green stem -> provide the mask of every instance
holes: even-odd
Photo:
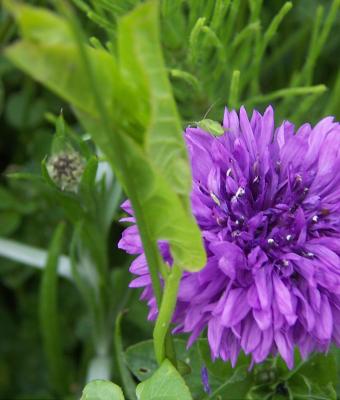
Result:
[[[174,265],[166,280],[164,290],[163,297],[153,334],[156,358],[160,365],[165,358],[165,357],[172,358],[174,357],[173,349],[169,348],[169,341],[166,342],[172,317],[176,304],[178,288],[182,275],[182,271],[180,267],[176,265]]]
[[[79,49],[80,55],[83,61],[89,80],[89,84],[93,94],[101,122],[107,137],[110,137],[113,146],[116,150],[116,162],[110,159],[113,166],[119,164],[123,171],[129,171],[128,163],[125,157],[124,144],[121,138],[120,132],[113,133],[113,129],[112,122],[104,101],[100,95],[93,71],[84,43],[82,31],[76,19],[70,9],[64,3],[60,3],[62,8],[68,17]],[[134,181],[134,174],[128,174],[130,179],[124,179],[124,183],[134,211],[142,242],[149,268],[155,297],[158,305],[160,305],[161,297],[161,288],[158,271],[160,271],[160,257],[157,244],[152,238],[149,232],[148,225],[145,219],[144,215],[136,190],[137,182]]]
[[[155,344],[156,358],[159,353],[163,360],[166,353],[176,366],[176,360],[171,341],[171,337],[167,335],[168,328],[176,301],[176,295],[181,275],[181,271],[174,267],[167,280],[166,286],[170,286],[171,290],[165,298],[164,302],[165,306],[161,305],[162,293],[159,274],[162,270],[161,265],[161,260],[157,244],[150,233],[148,225],[137,193],[135,189],[138,184],[134,179],[134,174],[128,173],[129,179],[124,179],[125,187],[133,208],[149,269],[154,293],[160,313],[161,318],[156,321],[155,332],[159,332],[156,336]],[[98,90],[90,61],[87,54],[82,38],[82,31],[72,13],[68,12],[72,27],[73,28],[81,56],[89,78],[89,83],[98,107],[98,111],[102,125],[107,135],[111,140],[113,145],[116,150],[116,160],[111,160],[113,166],[118,163],[121,167],[123,171],[129,172],[129,168],[124,149],[125,145],[121,137],[120,132],[113,133],[113,128],[110,117],[103,100]],[[175,277],[175,290],[173,290],[173,283]],[[165,330],[162,328],[165,323]]]

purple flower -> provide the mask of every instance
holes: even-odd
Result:
[[[269,106],[263,115],[254,110],[250,122],[244,108],[238,113],[226,109],[223,122],[224,135],[216,137],[198,128],[188,127],[185,136],[190,155],[193,176],[192,209],[203,236],[208,259],[205,269],[195,273],[185,272],[180,284],[176,309],[173,320],[176,325],[174,332],[190,332],[190,346],[205,328],[213,357],[228,360],[234,365],[241,350],[252,356],[252,362],[260,363],[271,354],[279,353],[291,369],[293,365],[293,350],[296,345],[305,359],[312,351],[326,352],[332,342],[340,346],[340,125],[330,117],[324,118],[313,128],[307,122],[296,131],[293,124],[286,120],[275,130],[273,109]],[[148,302],[150,319],[156,319],[157,310],[147,266],[136,224],[125,229],[119,246],[132,254],[139,254],[129,270],[138,277],[131,282],[130,287],[144,287],[141,298]],[[159,246],[164,259],[171,265],[171,255],[167,243],[160,241]],[[131,216],[127,220],[134,223],[133,213],[128,201],[122,206]]]

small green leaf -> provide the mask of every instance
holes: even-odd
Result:
[[[85,387],[82,395],[81,400],[124,400],[123,392],[119,386],[109,381],[101,380],[95,380],[88,383]]]
[[[137,386],[137,398],[140,400],[175,400],[179,399],[184,400],[193,400],[189,390],[181,376],[171,363],[171,362],[165,359],[160,368],[148,379]]]

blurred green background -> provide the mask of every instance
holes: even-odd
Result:
[[[255,1],[233,1],[228,12],[218,22],[214,17],[214,7],[223,1],[163,1],[161,29],[164,53],[175,96],[185,125],[202,119],[209,110],[208,118],[221,120],[224,105],[228,105],[232,75],[235,70],[240,70],[240,94],[233,105],[237,107],[242,104],[262,110],[270,102],[277,109],[277,122],[287,118],[298,124],[307,121],[313,122],[330,113],[340,118],[340,15],[335,13],[328,22],[333,1],[297,0],[261,54],[255,43],[257,35],[263,35],[283,5],[283,0],[265,1],[258,15],[251,8]],[[68,105],[12,66],[1,52],[0,59],[0,236],[44,249],[48,248],[53,233],[58,222],[66,219],[65,210],[56,199],[52,190],[38,180],[10,178],[11,174],[20,172],[40,175],[41,161],[49,154],[55,128],[51,116],[58,116],[62,109],[65,121],[76,133],[83,134]],[[39,291],[41,272],[1,256],[0,261],[0,399],[45,399],[58,397],[50,384],[39,323]],[[67,371],[70,395],[78,393],[84,383],[87,365],[93,351],[89,336],[91,330],[89,316],[79,293],[66,278],[59,281],[59,305],[64,347],[67,358]],[[111,284],[114,295],[121,300],[119,307],[129,308],[123,324],[124,346],[151,337],[152,327],[146,320],[147,309],[138,300],[138,293],[128,291],[129,274],[127,270],[130,259],[116,248],[123,227],[118,221],[122,213],[116,210],[106,245],[111,275],[119,276],[120,287]],[[116,10],[104,10],[111,15],[112,32],[88,11],[95,8],[95,2],[73,1],[88,36],[95,36],[104,43],[110,35],[114,38],[115,21],[138,1],[117,1]],[[2,49],[17,37],[16,25],[6,11],[1,8],[0,23],[0,42]],[[292,91],[275,95],[279,89],[317,86],[303,94]],[[202,30],[195,35],[195,25],[199,17],[205,18],[203,24],[211,29]],[[32,4],[48,6],[46,1],[31,1]],[[72,227],[67,225],[66,236],[70,240]]]

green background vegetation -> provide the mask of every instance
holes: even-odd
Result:
[[[134,397],[129,391],[131,377],[120,356],[122,349],[151,338],[153,326],[147,320],[147,308],[138,299],[138,291],[128,290],[130,257],[116,248],[123,227],[118,221],[123,214],[118,206],[123,197],[119,184],[113,178],[106,186],[93,180],[97,162],[93,157],[94,145],[78,122],[69,103],[56,96],[30,77],[35,66],[28,64],[22,73],[2,52],[0,56],[0,169],[0,237],[50,251],[44,274],[40,271],[5,257],[0,258],[0,399],[32,399],[77,398],[89,376],[108,378],[123,386],[127,397]],[[288,118],[298,125],[306,121],[314,123],[323,116],[330,115],[340,118],[340,22],[339,1],[297,0],[293,2],[246,0],[172,0],[160,2],[161,43],[167,70],[183,127],[206,118],[221,120],[224,106],[239,108],[241,104],[261,110],[270,103],[275,107],[277,123]],[[73,0],[72,4],[90,45],[95,49],[104,48],[113,53],[117,51],[119,19],[133,9],[139,1]],[[88,162],[80,196],[66,196],[41,178],[41,162],[50,154],[56,131],[65,140],[65,130]],[[280,363],[270,361],[252,377],[251,386],[261,386],[254,398],[289,398],[292,389],[298,391],[305,385],[300,376],[289,376]],[[98,282],[92,286],[82,277],[74,284],[69,278],[55,276],[56,261],[60,251],[80,261],[87,251],[94,261]],[[305,368],[303,377],[319,386],[309,390],[325,399],[336,397],[329,385],[338,375],[333,358],[321,358]],[[132,347],[124,356],[135,377],[141,380],[156,366],[150,342],[143,347]],[[2,50],[21,36],[10,12],[1,8],[0,23],[0,41]],[[122,126],[129,105],[130,131],[136,130],[143,121],[143,110],[135,110],[136,99],[124,90],[120,93]],[[211,365],[213,387],[233,394],[233,382],[223,390],[223,384],[232,372],[225,367]],[[203,396],[199,371],[193,371],[188,383],[196,399]],[[209,362],[204,341],[194,348],[191,355],[197,364]],[[245,370],[241,364],[235,383],[248,379]],[[44,1],[24,2],[51,9],[51,3]],[[10,248],[8,242],[0,241],[0,255]],[[66,126],[58,119],[61,109]],[[79,216],[75,216],[74,209],[80,204]],[[184,353],[183,342],[175,343]],[[138,81],[138,72],[129,78]],[[104,92],[105,80],[99,90]],[[144,396],[150,390],[144,386]]]

